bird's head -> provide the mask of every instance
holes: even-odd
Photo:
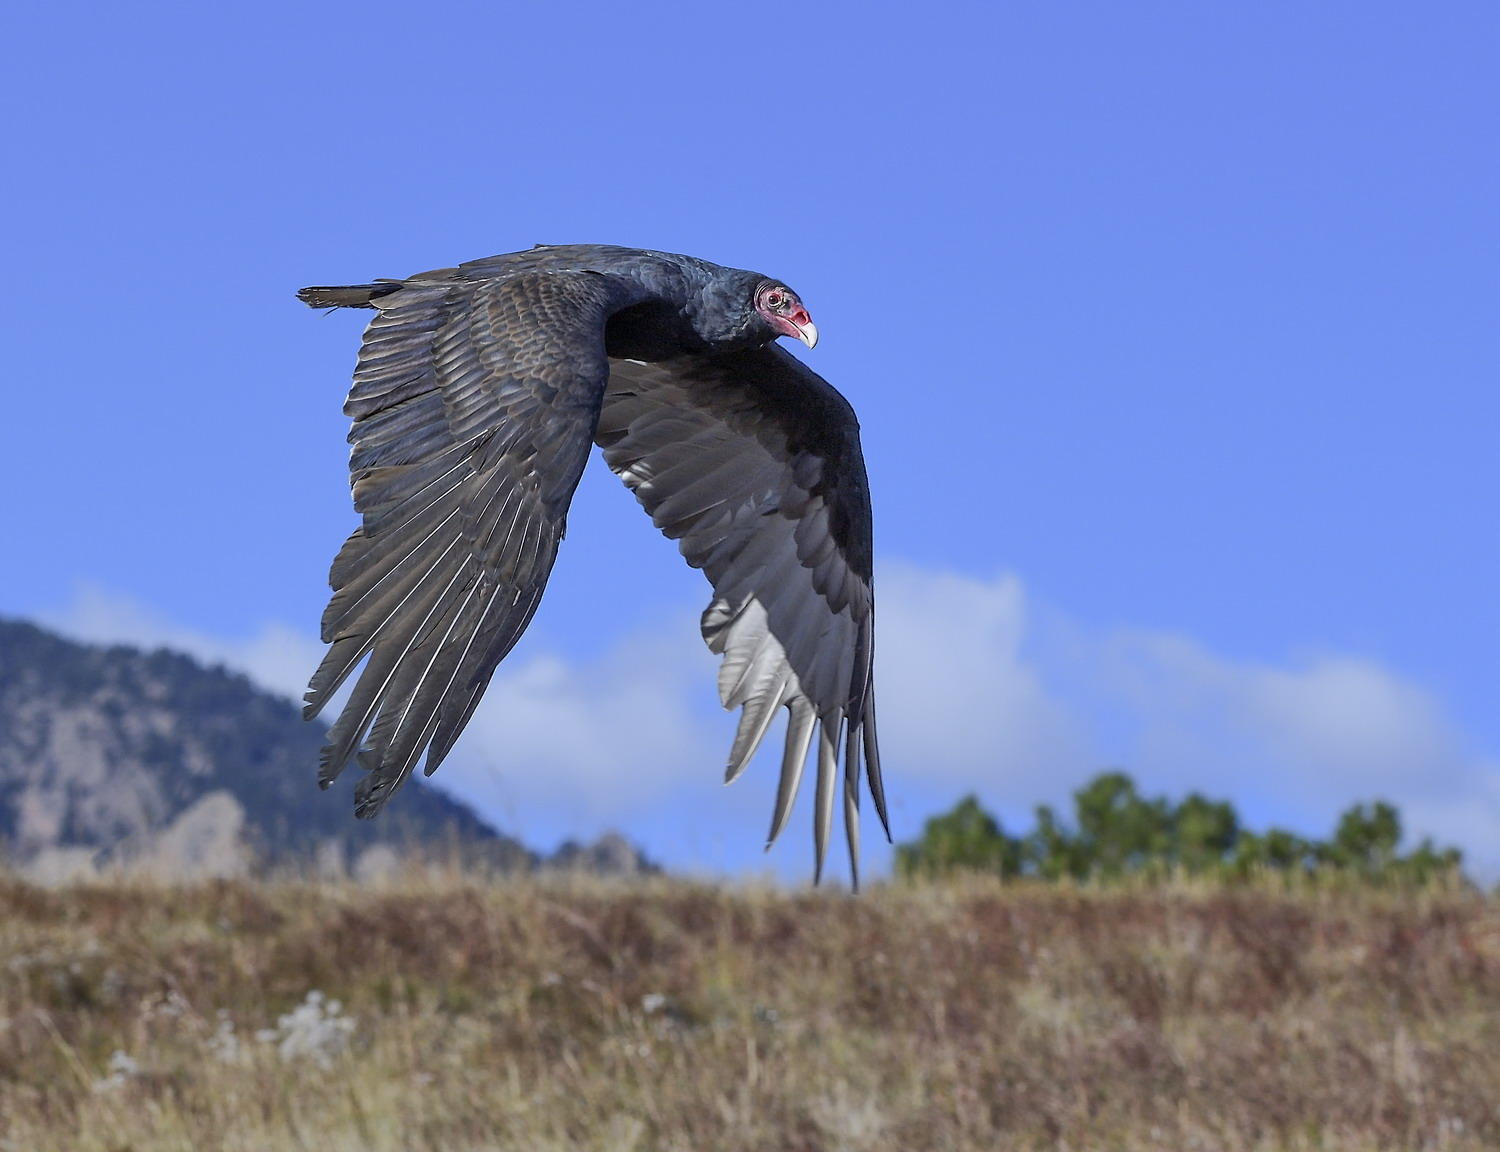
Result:
[[[776,336],[786,335],[800,340],[811,349],[817,344],[818,334],[807,310],[796,293],[786,286],[775,281],[766,281],[757,286],[754,299],[754,308],[759,317],[770,327]]]
[[[696,302],[688,306],[694,329],[708,345],[724,349],[765,345],[782,336],[791,336],[811,348],[817,343],[817,330],[799,296],[783,283],[759,274],[740,270],[718,269],[702,288]]]

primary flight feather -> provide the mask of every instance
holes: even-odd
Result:
[[[750,760],[782,707],[788,714],[780,780],[767,846],[785,826],[810,751],[817,765],[814,823],[817,874],[821,877],[841,760],[844,825],[857,883],[860,764],[889,837],[875,728],[870,500],[855,415],[839,392],[774,342],[784,334],[813,347],[818,335],[799,296],[779,280],[685,256],[612,246],[542,246],[394,281],[303,289],[298,296],[312,307],[373,307],[344,410],[352,418],[350,468],[355,507],[364,519],[334,559],[321,637],[330,646],[306,693],[305,715],[311,719],[358,667],[360,672],[322,753],[320,781],[326,787],[353,758],[368,772],[356,791],[357,816],[374,816],[423,759],[430,775],[452,748],[498,665],[533,617],[562,539],[568,506],[593,443],[658,526],[710,580],[714,596],[702,619],[703,639],[722,658],[718,688],[725,708],[742,710],[725,774],[732,781]]]

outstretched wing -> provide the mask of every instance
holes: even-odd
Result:
[[[590,273],[530,273],[489,281],[411,282],[371,302],[380,311],[365,333],[345,412],[353,418],[350,466],[355,505],[364,518],[332,564],[333,596],[322,618],[322,639],[331,646],[308,688],[305,715],[315,715],[357,666],[369,657],[323,751],[319,781],[326,787],[356,752],[369,773],[357,791],[357,815],[374,816],[427,751],[426,772],[434,771],[464,727],[497,665],[519,638],[536,609],[563,534],[566,511],[588,455],[608,373],[604,326],[624,290],[614,279]]]
[[[615,359],[596,436],[606,459],[666,535],[676,540],[689,564],[705,571],[715,595],[701,622],[709,649],[723,656],[718,685],[725,708],[743,708],[725,776],[733,780],[751,759],[781,706],[790,712],[770,840],[776,839],[787,819],[811,744],[816,742],[818,769],[814,830],[819,875],[831,823],[841,738],[844,758],[844,811],[852,868],[857,868],[860,759],[863,754],[876,807],[889,836],[876,740],[873,701],[873,610],[870,502],[856,419],[845,398],[788,352],[774,346],[719,355],[688,355],[654,363]]]

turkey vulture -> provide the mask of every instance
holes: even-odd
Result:
[[[307,689],[305,715],[313,718],[357,666],[365,664],[321,755],[320,784],[327,787],[353,757],[368,772],[356,790],[356,815],[375,816],[424,754],[431,774],[454,745],[496,668],[531,621],[556,556],[570,501],[593,443],[690,565],[704,570],[714,590],[700,627],[710,649],[723,657],[718,680],[723,706],[742,710],[726,769],[726,782],[743,771],[782,706],[790,713],[768,847],[785,825],[810,747],[816,743],[815,876],[821,877],[842,743],[844,819],[856,885],[860,761],[889,839],[874,716],[871,509],[856,417],[840,393],[774,342],[785,334],[814,346],[817,332],[799,296],[779,280],[681,255],[612,246],[540,246],[397,280],[301,290],[299,298],[313,307],[361,307],[378,312],[365,331],[348,400],[351,486],[361,522],[333,561],[321,639],[331,645]]]

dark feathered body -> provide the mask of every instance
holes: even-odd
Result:
[[[743,709],[727,775],[742,771],[780,707],[790,716],[772,839],[785,822],[809,747],[816,747],[818,779],[815,827],[820,871],[842,741],[846,828],[855,854],[861,759],[884,820],[873,712],[873,608],[869,498],[854,412],[837,391],[776,345],[775,317],[755,304],[768,291],[795,299],[777,280],[684,256],[627,248],[585,245],[540,247],[389,282],[302,290],[311,306],[374,308],[349,396],[352,486],[363,521],[335,560],[323,633],[331,647],[308,692],[310,716],[363,663],[350,700],[331,731],[321,774],[330,781],[356,753],[369,774],[359,790],[361,816],[376,813],[425,753],[430,773],[452,747],[494,670],[531,620],[557,552],[568,505],[593,442],[662,529],[715,587],[702,629],[711,648],[724,656],[719,685],[726,706]]]

